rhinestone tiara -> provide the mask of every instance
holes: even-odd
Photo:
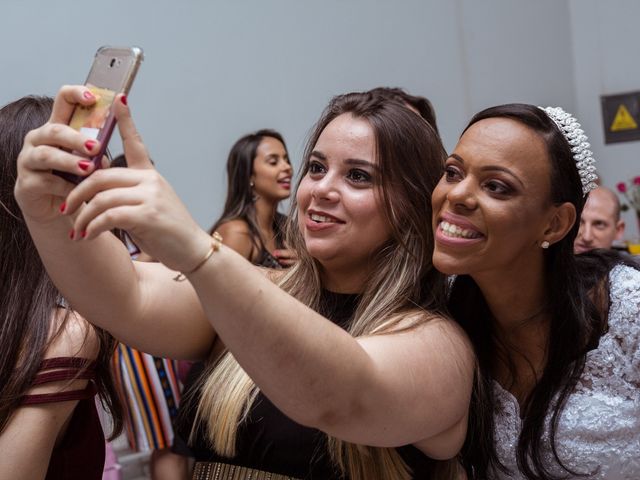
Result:
[[[557,126],[570,145],[579,175],[581,179],[583,194],[585,195],[598,186],[595,182],[598,178],[596,172],[595,163],[588,139],[577,120],[567,112],[560,107],[538,107],[544,111],[547,115]]]

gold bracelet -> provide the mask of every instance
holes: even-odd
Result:
[[[222,237],[217,231],[212,234],[212,242],[211,247],[206,254],[202,260],[191,270],[187,272],[179,272],[173,279],[174,281],[179,282],[186,280],[186,276],[192,274],[202,267],[213,254],[215,252],[219,251],[222,245]]]

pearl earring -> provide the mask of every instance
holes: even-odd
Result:
[[[551,244],[547,241],[543,241],[541,244],[541,248],[546,249],[548,249],[550,245]]]

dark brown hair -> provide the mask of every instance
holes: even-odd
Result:
[[[394,87],[378,87],[373,89],[368,92],[374,95],[378,95],[383,98],[391,100],[395,100],[408,106],[416,110],[421,117],[432,127],[436,134],[439,134],[436,122],[436,115],[432,104],[426,97],[413,95],[400,88]]]
[[[46,273],[13,194],[17,173],[16,161],[21,149],[25,135],[31,130],[39,127],[48,121],[53,103],[52,98],[29,96],[13,102],[0,109],[0,292],[0,415],[0,432],[4,430],[11,415],[19,406],[23,397],[30,388],[50,341],[61,331],[71,312],[67,311],[63,321],[56,332],[51,332],[53,311],[65,303]],[[114,418],[112,437],[119,433],[122,427],[122,409],[114,388],[109,366],[115,342],[106,332],[96,328],[100,344],[96,370],[97,374],[96,384],[102,403]]]

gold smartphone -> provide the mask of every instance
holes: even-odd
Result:
[[[77,106],[70,121],[70,126],[91,138],[100,141],[100,150],[89,159],[96,165],[94,170],[102,167],[102,158],[105,152],[116,122],[112,107],[117,94],[121,93],[128,94],[132,84],[144,57],[142,49],[138,47],[121,47],[103,46],[97,50],[93,63],[85,83],[98,100],[91,107]],[[83,177],[61,172],[57,172],[66,179],[75,183],[79,183]]]

